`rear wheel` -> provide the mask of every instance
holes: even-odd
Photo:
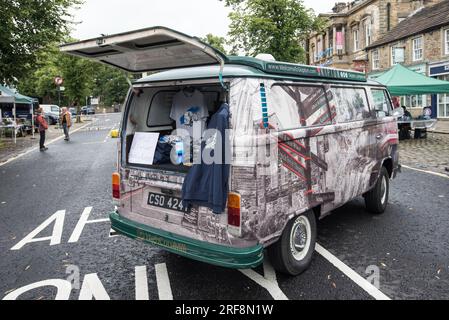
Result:
[[[370,213],[377,214],[381,214],[385,212],[388,203],[389,193],[389,179],[390,181],[389,175],[387,169],[383,166],[381,170],[380,175],[377,181],[375,186],[372,190],[365,194],[365,204],[367,209]]]
[[[315,247],[317,227],[314,213],[309,211],[289,221],[280,239],[268,248],[268,255],[273,266],[277,271],[293,276],[298,275],[305,271],[310,265]]]

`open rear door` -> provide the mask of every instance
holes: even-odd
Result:
[[[164,70],[177,68],[210,65],[223,65],[226,59],[224,54],[196,38],[192,37],[164,27],[153,27],[149,28],[113,35],[62,45],[60,50],[69,54],[77,56],[96,60],[116,67],[126,71],[135,73]]]

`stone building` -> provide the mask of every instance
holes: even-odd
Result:
[[[449,0],[444,0],[436,5],[424,8],[400,23],[389,32],[375,41],[366,48],[369,61],[367,68],[371,79],[399,63],[414,71],[443,80],[449,81]],[[434,113],[439,119],[449,119],[449,94],[441,94],[439,95],[422,95],[401,97],[403,105],[409,107],[414,115],[418,115],[423,107],[431,105]]]
[[[358,0],[348,3],[340,2],[336,3],[332,13],[320,14],[320,16],[328,20],[327,29],[321,33],[312,33],[309,39],[308,47],[309,57],[309,64],[325,66],[344,69],[351,69],[364,72],[368,71],[368,62],[369,58],[365,49],[378,40],[387,34],[401,22],[419,9],[441,2],[441,0]]]

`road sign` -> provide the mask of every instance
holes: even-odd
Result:
[[[56,77],[55,76],[54,81],[57,86],[61,86],[63,83],[63,78],[61,77]]]
[[[91,105],[99,105],[99,99],[97,98],[91,98]]]

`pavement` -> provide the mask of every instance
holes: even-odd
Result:
[[[187,259],[121,236],[111,236],[108,214],[112,209],[110,174],[115,170],[117,141],[109,138],[109,131],[118,125],[119,115],[108,115],[97,122],[74,133],[70,142],[58,140],[51,144],[47,153],[32,151],[0,167],[0,299],[16,294],[19,299],[55,299],[56,291],[52,286],[58,286],[58,299],[95,299],[204,300],[262,300],[279,299],[302,300],[383,299],[449,299],[449,244],[447,232],[449,228],[449,179],[444,176],[405,168],[391,184],[390,203],[384,215],[374,216],[366,213],[362,198],[352,201],[318,223],[318,244],[310,269],[298,277],[290,277],[274,272],[268,260],[261,266],[252,270],[230,270]]]
[[[39,146],[39,133],[35,133],[34,139],[32,135],[28,135],[24,137],[18,137],[15,145],[14,140],[8,137],[4,137],[0,138],[0,163],[6,162],[9,159],[17,156],[31,149]],[[50,125],[48,130],[46,132],[46,142],[51,141],[58,138],[63,137],[63,130],[56,125]],[[92,117],[83,116],[81,123],[73,123],[73,124],[70,130],[72,132],[84,126],[88,126],[94,118]]]

